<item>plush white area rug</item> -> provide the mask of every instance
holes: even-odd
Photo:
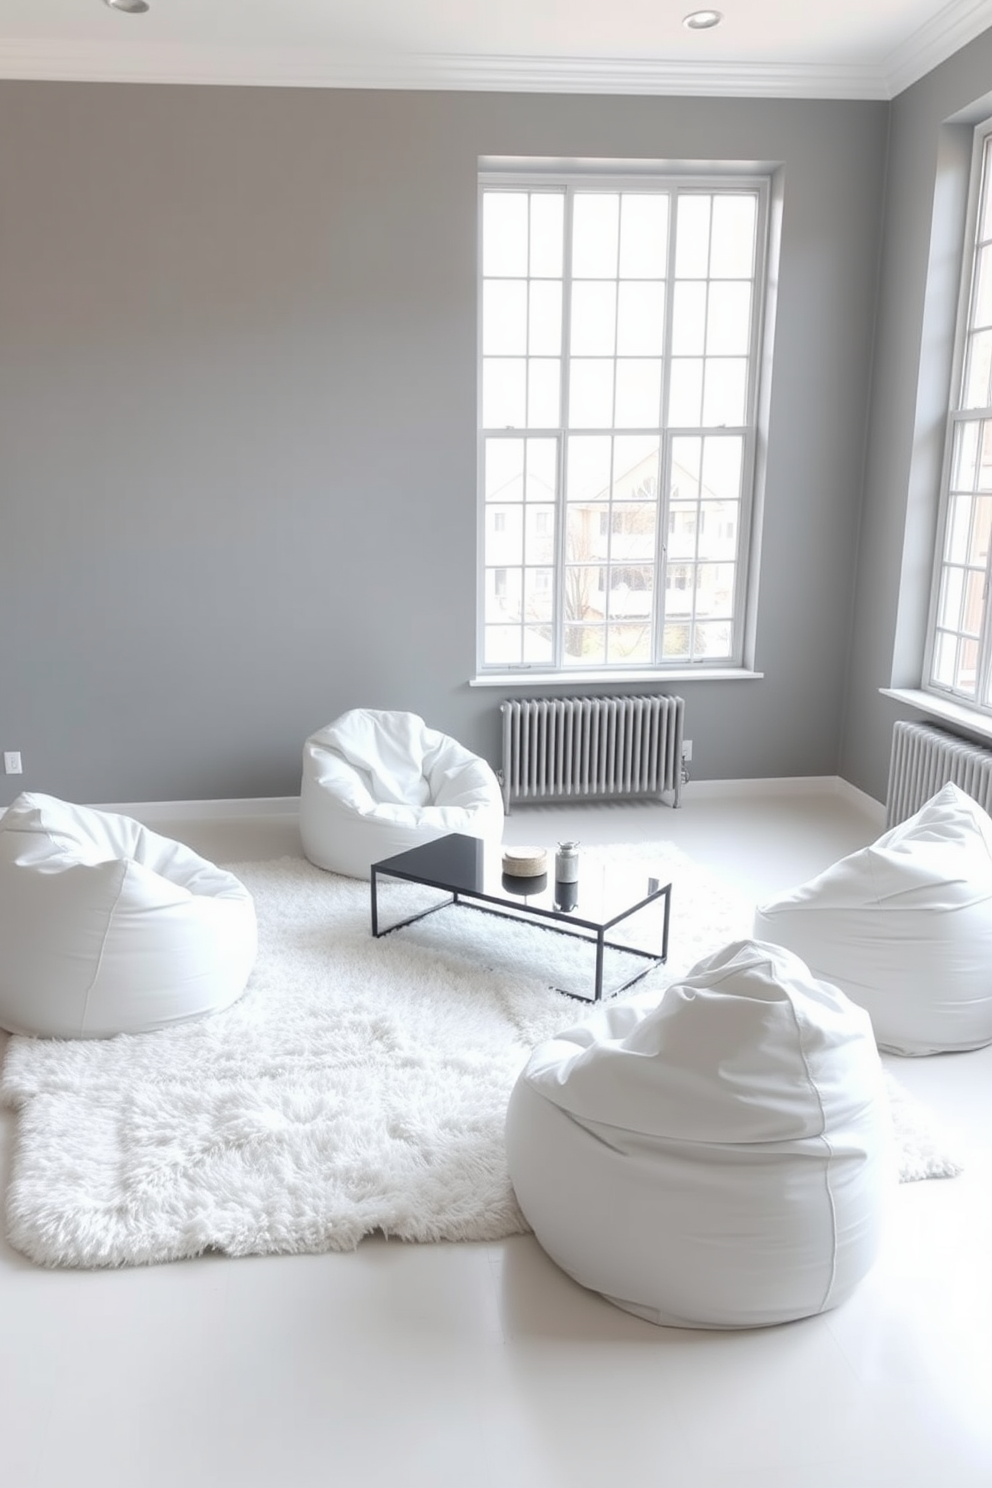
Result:
[[[216,1250],[234,1255],[352,1249],[373,1230],[409,1240],[495,1240],[526,1229],[508,1180],[502,1139],[509,1092],[533,1045],[582,1017],[583,1006],[551,989],[550,979],[585,986],[593,971],[590,947],[540,928],[456,906],[377,941],[370,936],[369,885],[320,871],[299,858],[230,866],[254,894],[261,938],[257,965],[244,998],[223,1014],[161,1032],[96,1041],[10,1039],[0,1082],[0,1099],[18,1112],[13,1169],[5,1208],[9,1242],[39,1264],[91,1267],[159,1262]],[[728,941],[750,936],[753,907],[672,847],[656,843],[634,849],[674,882],[669,962],[637,985],[661,988]],[[932,1143],[925,1111],[895,1086],[903,1179],[947,1175],[957,1169]],[[424,890],[389,884],[386,923]],[[597,850],[630,857],[631,848]]]

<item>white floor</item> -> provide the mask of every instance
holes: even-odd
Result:
[[[992,1052],[886,1062],[933,1113],[966,1169],[957,1179],[903,1185],[880,1259],[855,1296],[836,1312],[785,1327],[731,1335],[655,1328],[584,1292],[554,1267],[529,1236],[494,1245],[409,1246],[372,1240],[348,1255],[203,1260],[115,1272],[41,1271],[0,1241],[0,1480],[6,1488],[414,1488],[601,1488],[614,1483],[683,1488],[991,1488],[992,1476]],[[507,842],[672,840],[758,899],[802,879],[878,835],[878,822],[845,796],[817,794],[697,800],[690,791],[681,811],[654,806],[516,809],[507,822]],[[220,862],[300,852],[293,820],[269,818],[249,823],[155,822]],[[14,1122],[6,1112],[0,1122],[0,1179],[8,1169]]]

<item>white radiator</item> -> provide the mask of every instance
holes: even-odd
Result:
[[[948,782],[953,782],[987,811],[992,812],[992,750],[930,725],[903,721],[894,723],[886,808],[886,829],[910,817]]]
[[[502,787],[505,812],[509,813],[510,801],[559,801],[580,798],[659,796],[666,791],[674,792],[674,807],[681,803],[684,698],[668,696],[633,696],[623,697],[509,700],[501,704],[503,723]]]

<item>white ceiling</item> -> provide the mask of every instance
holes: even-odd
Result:
[[[377,88],[384,87],[547,91],[890,98],[992,24],[992,0],[715,0],[726,18],[718,29],[691,33],[681,19],[702,0],[153,0],[144,16],[117,13],[100,0],[0,0],[0,78],[67,79]]]

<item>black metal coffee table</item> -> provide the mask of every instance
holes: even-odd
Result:
[[[583,858],[577,883],[557,892],[553,878],[515,879],[502,872],[502,848],[462,834],[450,834],[371,865],[371,933],[377,938],[458,903],[481,911],[542,922],[546,928],[595,944],[594,992],[592,998],[566,988],[556,989],[583,1001],[602,1001],[605,949],[620,951],[649,963],[611,990],[611,997],[628,988],[667,958],[670,914],[671,884],[655,876],[647,865],[598,863]],[[400,880],[440,890],[450,896],[384,927],[380,923],[379,891],[381,878]],[[659,899],[663,900],[663,925],[660,950],[606,939],[607,932]]]

